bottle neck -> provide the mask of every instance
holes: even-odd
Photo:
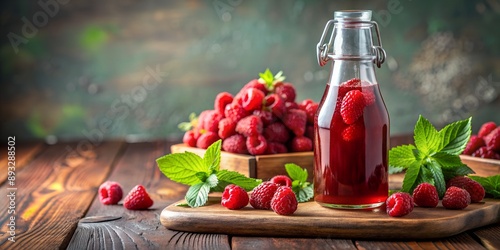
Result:
[[[335,24],[333,42],[333,53],[328,56],[334,60],[343,59],[374,60],[375,56],[372,38],[371,24],[361,23],[346,23],[340,22]]]
[[[377,84],[375,73],[374,65],[372,61],[368,60],[335,60],[332,64],[331,73],[329,79],[329,84],[334,86],[338,86],[342,83],[354,78],[360,79],[363,84]]]

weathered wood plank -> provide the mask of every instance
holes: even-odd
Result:
[[[79,219],[84,215],[95,196],[97,188],[110,172],[114,158],[120,150],[122,142],[106,142],[97,147],[87,147],[78,151],[71,151],[79,146],[75,144],[59,144],[47,147],[41,155],[27,165],[16,177],[15,203],[16,231],[15,244],[8,240],[9,234],[7,233],[0,235],[0,248],[19,249],[32,249],[35,245],[37,249],[53,249],[64,247],[69,241]],[[7,232],[10,215],[3,212],[0,216],[1,232]],[[1,202],[0,211],[8,211],[8,202]],[[7,187],[5,183],[1,188],[1,197],[6,197]]]
[[[393,249],[461,249],[465,250],[467,249],[474,250],[485,249],[480,243],[474,240],[471,236],[466,233],[463,233],[458,235],[451,237],[439,240],[429,241],[357,241],[355,242],[358,249],[388,249],[386,250]]]
[[[16,142],[15,149],[15,169],[17,174],[23,169],[25,165],[37,155],[44,150],[46,145],[40,142]],[[5,145],[0,145],[0,166],[2,166],[0,169],[0,186],[6,181],[8,174],[8,147],[6,142]]]
[[[143,184],[154,201],[154,205],[147,211],[131,211],[126,209],[121,205],[106,206],[101,204],[96,197],[86,216],[115,215],[122,216],[120,220],[89,224],[79,223],[75,233],[69,244],[68,249],[148,249],[200,249],[208,247],[215,249],[229,249],[229,241],[227,235],[185,233],[169,230],[160,224],[160,213],[168,205],[183,198],[187,190],[187,186],[176,183],[166,178],[159,170],[155,161],[159,157],[170,152],[171,144],[163,142],[128,144],[123,156],[118,162],[113,172],[108,179],[121,183],[125,195],[137,184]]]
[[[357,249],[351,240],[342,239],[320,238],[278,238],[256,237],[232,237],[232,249],[238,250],[243,249],[285,249],[289,250],[294,249],[308,249],[312,250],[331,249]]]
[[[474,231],[473,232],[479,239],[484,246],[488,249],[500,249],[500,223],[484,227]]]

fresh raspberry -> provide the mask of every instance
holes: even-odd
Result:
[[[259,117],[263,123],[264,126],[268,126],[270,124],[274,123],[277,119],[270,111],[264,110],[254,110],[253,113],[253,115],[255,115]]]
[[[197,140],[199,137],[199,133],[197,133],[193,130],[186,131],[183,137],[183,143],[191,147],[196,147]]]
[[[262,134],[263,128],[263,124],[259,117],[254,115],[250,115],[246,117],[237,122],[236,128],[236,132],[237,132],[245,136],[245,137],[256,136],[260,134]]]
[[[235,134],[227,138],[222,141],[222,149],[227,152],[241,154],[245,154],[247,153],[246,140],[244,136],[239,134]]]
[[[438,193],[436,187],[429,183],[421,183],[414,189],[413,194],[413,200],[415,205],[422,207],[428,207],[432,208],[437,206],[439,201],[439,198]]]
[[[234,99],[232,103],[227,105],[224,112],[226,118],[228,118],[234,121],[238,121],[247,116],[249,114],[248,113],[237,101],[236,103]]]
[[[214,108],[221,116],[225,116],[224,111],[225,111],[225,107],[233,101],[233,95],[227,92],[221,92],[216,96],[214,104]]]
[[[215,110],[207,110],[202,112],[203,116],[203,120],[201,114],[200,115],[199,121],[198,119],[199,125],[201,121],[201,126],[205,131],[209,131],[217,133],[218,129],[218,125],[221,119],[222,120],[223,118],[224,117]]]
[[[312,151],[313,146],[312,144],[312,140],[307,137],[303,136],[296,136],[291,140],[291,144],[290,148],[292,152],[301,152]]]
[[[284,175],[277,175],[273,177],[272,177],[270,181],[280,186],[286,186],[291,187],[292,185],[292,181],[288,176]]]
[[[305,111],[306,107],[310,104],[314,103],[315,102],[311,99],[304,99],[303,101],[299,103],[299,109],[301,109]]]
[[[283,83],[281,84],[277,84],[275,87],[274,92],[284,100],[286,101],[284,102],[294,102],[296,97],[296,93],[295,88],[292,84],[288,83]]]
[[[364,97],[364,104],[365,106],[369,106],[375,103],[375,96],[373,92],[372,88],[367,88],[367,90],[362,92]]]
[[[251,88],[255,88],[261,91],[265,94],[269,93],[268,92],[268,88],[267,90],[265,83],[261,82],[257,79],[254,79],[250,81],[245,85],[243,87],[240,91],[240,92],[244,92],[246,89]]]
[[[355,90],[361,90],[361,83],[360,79],[354,78],[342,83],[341,83],[338,91],[338,95],[341,99],[342,98],[350,91]]]
[[[471,155],[481,147],[486,145],[482,137],[479,137],[475,135],[472,135],[463,152],[463,154],[467,155]]]
[[[235,131],[236,125],[237,123],[234,121],[228,118],[223,118],[223,119],[219,121],[218,130],[218,134],[221,139],[225,139],[232,135],[236,134],[236,129]]]
[[[285,101],[280,97],[276,94],[270,94],[265,97],[264,101],[266,108],[272,112],[276,117],[282,118],[287,111],[285,103]]]
[[[276,191],[271,201],[271,207],[274,212],[280,215],[290,215],[294,213],[297,209],[298,205],[298,202],[296,196],[291,187],[287,186],[280,186]]]
[[[276,184],[272,182],[266,181],[268,182],[263,182],[253,189],[253,190],[250,196],[250,205],[256,209],[262,209],[267,210],[271,209],[271,201],[275,193],[279,186]]]
[[[107,181],[100,185],[99,190],[99,199],[103,205],[111,205],[116,204],[121,200],[123,196],[123,192],[121,187],[119,183],[111,181]]]
[[[286,143],[289,140],[290,136],[289,130],[287,128],[283,123],[279,122],[276,122],[271,124],[264,129],[263,134],[267,141],[270,142]]]
[[[356,122],[363,114],[363,110],[365,106],[365,102],[364,97],[361,91],[357,90],[352,90],[347,93],[344,97],[342,101],[340,112],[344,122],[347,124],[352,124]]]
[[[255,88],[248,88],[244,93],[243,97],[242,98],[242,107],[247,111],[261,110],[263,102],[265,96],[264,92]]]
[[[473,153],[472,156],[477,157],[492,159],[500,159],[500,155],[494,151],[490,149],[486,146],[484,146],[480,148]]]
[[[285,102],[285,105],[287,110],[294,109],[299,109],[299,105],[295,102],[287,102],[289,101]]]
[[[353,78],[347,81],[342,84],[343,86],[354,87],[360,87],[361,85],[361,80],[357,78]]]
[[[485,137],[484,138],[485,143],[488,148],[489,149],[495,151],[500,151],[500,127],[498,127],[493,130]]]
[[[205,121],[206,121],[209,114],[210,112],[211,114],[211,110],[203,110],[198,117],[197,126],[197,128],[201,130],[205,130]]]
[[[313,102],[305,107],[305,109],[302,109],[306,112],[307,118],[308,125],[309,124],[314,124],[314,118],[316,113],[319,106],[319,104]]]
[[[255,155],[260,155],[265,154],[267,147],[267,142],[264,136],[262,135],[259,135],[255,136],[247,137],[246,142],[247,149],[250,154]]]
[[[450,179],[447,183],[447,188],[448,188],[452,186],[458,187],[464,189],[470,194],[471,202],[480,202],[485,196],[485,191],[482,185],[474,180],[470,178],[463,176],[457,176]]]
[[[153,201],[150,197],[146,190],[144,186],[140,185],[137,185],[131,190],[125,198],[124,201],[124,207],[130,210],[139,210],[146,209],[152,206],[154,202]]]
[[[307,121],[307,116],[305,111],[298,109],[290,109],[285,115],[282,120],[285,126],[293,132],[296,136],[300,136],[304,135],[306,127]]]
[[[401,192],[397,192],[390,195],[386,201],[386,209],[389,216],[396,217],[400,217],[408,214],[413,211],[414,206],[412,197],[407,193]]]
[[[242,187],[233,184],[229,184],[231,185],[226,186],[223,192],[221,201],[221,205],[231,210],[237,210],[242,208],[249,204],[249,197],[247,193]]]
[[[347,127],[342,131],[341,135],[344,141],[345,141],[349,142],[358,140],[363,138],[364,137],[365,129],[364,124],[361,120],[361,122],[357,122]]]
[[[477,136],[482,137],[484,137],[491,133],[497,126],[495,123],[495,122],[490,121],[485,123],[481,126],[477,135]]]
[[[458,187],[452,186],[446,190],[446,191],[444,196],[442,200],[442,205],[447,209],[454,209],[458,210],[466,208],[471,202],[471,198],[469,193],[464,189]]]
[[[217,133],[209,131],[207,131],[201,135],[198,139],[196,145],[197,149],[198,148],[206,149],[215,142],[220,139]]]
[[[264,153],[269,154],[278,154],[287,153],[288,151],[287,147],[284,144],[275,142],[269,142],[267,146],[266,152]]]

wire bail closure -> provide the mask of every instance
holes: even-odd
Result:
[[[319,42],[316,47],[318,65],[322,66],[326,65],[328,62],[334,58],[334,54],[330,52],[332,45],[335,33],[335,27],[332,31],[328,43],[324,43],[326,36],[331,29],[332,24],[334,27],[337,23],[341,23],[337,20],[329,20],[326,24]],[[386,54],[385,50],[383,49],[379,30],[377,22],[373,21],[350,21],[349,24],[368,24],[373,25],[370,27],[374,27],[377,38],[378,45],[373,45],[372,48],[374,56],[373,63],[377,65],[378,69],[385,62]],[[375,44],[373,38],[372,36],[372,43]]]

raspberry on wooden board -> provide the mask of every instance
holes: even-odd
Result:
[[[413,211],[414,206],[412,197],[407,193],[401,192],[397,192],[388,197],[386,201],[386,207],[388,215],[394,217],[399,217],[404,216],[408,214]]]
[[[275,193],[279,186],[279,185],[276,184],[272,182],[266,181],[268,182],[263,182],[253,189],[253,190],[250,196],[250,205],[256,209],[262,209],[267,210],[271,209],[271,201]]]

